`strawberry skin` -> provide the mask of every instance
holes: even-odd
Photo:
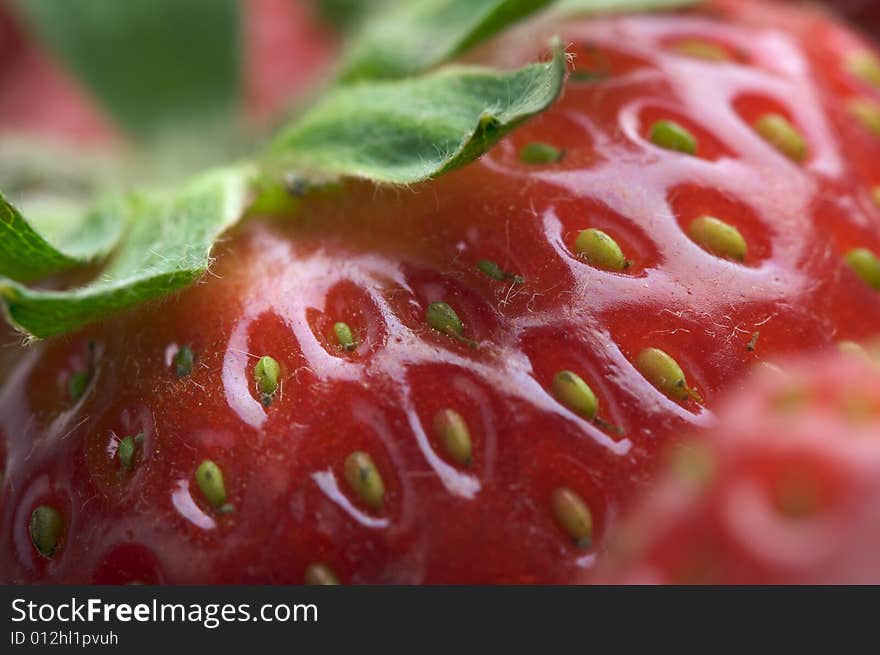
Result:
[[[786,365],[784,371],[764,372],[752,379],[747,390],[730,399],[719,412],[719,423],[698,444],[680,447],[667,474],[612,539],[595,581],[616,583],[811,584],[877,584],[880,579],[880,428],[880,367],[865,356],[843,355],[807,359]]]
[[[74,337],[49,340],[22,353],[0,392],[0,454],[6,458],[0,517],[0,568],[7,582],[293,583],[336,579],[346,583],[565,582],[586,576],[619,516],[644,491],[666,446],[686,430],[714,424],[719,395],[742,384],[746,370],[758,361],[872,336],[880,330],[880,299],[870,283],[870,259],[857,275],[846,256],[858,248],[880,253],[874,187],[880,184],[880,139],[850,107],[852,101],[880,102],[880,89],[850,64],[871,46],[824,16],[765,2],[718,1],[696,12],[524,26],[477,53],[480,60],[511,67],[536,58],[551,34],[562,33],[576,66],[560,101],[475,163],[442,178],[403,190],[352,182],[303,197],[294,217],[253,217],[220,244],[210,276],[187,291],[102,323]]]

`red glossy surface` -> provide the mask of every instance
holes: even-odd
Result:
[[[875,335],[880,327],[880,298],[842,262],[843,253],[855,244],[880,251],[880,209],[871,202],[869,188],[880,181],[880,144],[839,109],[849,94],[880,95],[847,75],[843,62],[849,52],[867,45],[843,29],[805,14],[780,15],[755,2],[718,2],[701,14],[622,18],[565,25],[561,32],[580,65],[598,48],[612,73],[601,82],[568,82],[562,100],[473,165],[432,182],[405,189],[377,189],[361,183],[310,196],[295,218],[250,220],[221,244],[212,273],[200,285],[72,337],[44,343],[25,352],[0,393],[0,427],[7,461],[0,514],[0,570],[8,581],[301,582],[307,564],[322,561],[345,582],[564,582],[585,574],[603,548],[603,536],[651,479],[661,448],[690,428],[713,425],[718,398],[756,361]],[[740,228],[751,249],[744,265],[718,259],[694,244],[681,229],[685,220],[710,211]],[[645,346],[661,347],[677,360],[706,405],[670,401],[640,375],[631,362]],[[781,156],[752,131],[749,114],[763,103],[783,109],[805,134],[811,155],[800,167]],[[563,367],[581,375],[600,397],[600,416],[625,432],[618,436],[572,414],[549,394],[551,376]],[[560,485],[574,489],[592,508],[597,533],[593,549],[578,549],[553,520],[549,496]],[[570,252],[578,230],[599,226],[617,239],[634,264],[621,274],[596,270]],[[354,449],[370,453],[386,485],[385,505],[372,511],[350,492],[342,475],[343,460]],[[474,442],[473,466],[466,469],[446,457],[431,429],[432,415],[441,408],[454,408],[467,420]],[[696,158],[663,150],[647,141],[645,119],[666,109],[706,139]],[[55,505],[65,516],[65,541],[52,561],[39,556],[27,535],[30,512],[40,503]],[[538,34],[524,27],[483,52],[487,59],[511,65],[533,58],[559,26],[543,26]],[[739,63],[710,63],[671,53],[665,44],[683,35],[719,40],[743,54]],[[219,514],[206,503],[192,479],[196,466],[208,457],[222,468],[233,513]],[[440,299],[455,307],[476,350],[430,330],[424,320],[426,305]],[[269,354],[281,363],[283,385],[270,408],[260,405],[250,372],[258,356]],[[97,343],[96,377],[78,404],[67,398],[66,379],[83,364],[88,338]],[[518,162],[518,149],[533,140],[566,148],[562,162],[537,168]],[[146,436],[130,473],[113,457],[119,437],[139,432]],[[176,344],[190,344],[197,356],[193,376],[177,381],[169,363]],[[522,286],[488,279],[474,269],[483,257],[526,279]],[[334,347],[332,324],[346,319],[362,342],[352,353]],[[757,348],[746,348],[757,330]]]

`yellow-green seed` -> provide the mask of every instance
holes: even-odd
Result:
[[[456,312],[447,303],[441,302],[433,302],[428,307],[426,313],[426,321],[431,328],[449,337],[467,344],[473,347],[477,347],[475,342],[463,336],[464,329],[463,325]]]
[[[858,248],[850,251],[845,255],[845,260],[849,265],[872,289],[880,291],[880,261],[873,251],[865,248]]]
[[[426,314],[426,321],[430,327],[442,333],[450,336],[455,335],[460,337],[463,333],[463,324],[455,311],[447,303],[441,302],[433,302],[428,306]]]
[[[719,62],[731,60],[729,52],[724,48],[710,41],[695,38],[677,41],[672,47],[673,51],[683,55],[708,61]]]
[[[525,280],[520,275],[516,275],[503,270],[496,262],[486,259],[478,261],[476,265],[478,270],[488,277],[500,281],[511,280],[516,284],[523,284]]]
[[[470,465],[472,458],[472,442],[470,432],[464,418],[456,411],[452,409],[443,409],[436,413],[433,423],[435,433],[452,459],[461,464]]]
[[[871,193],[872,199],[876,205],[880,206],[880,186],[876,186],[872,188]]]
[[[129,435],[120,440],[117,451],[117,454],[121,463],[125,469],[130,470],[133,468],[136,445],[143,441],[143,432],[136,435]]]
[[[847,108],[850,114],[867,130],[875,136],[880,137],[880,104],[871,100],[860,98],[852,100],[847,104]]]
[[[86,391],[93,378],[95,371],[96,345],[93,340],[89,340],[87,348],[88,349],[86,369],[74,371],[68,379],[68,390],[70,397],[74,402],[79,401]]]
[[[203,460],[195,472],[195,479],[198,487],[208,502],[217,509],[221,509],[225,505],[227,496],[222,472],[216,463],[210,460]]]
[[[334,324],[334,332],[341,347],[345,350],[350,351],[358,347],[358,342],[352,330],[348,324],[343,322],[338,322]]]
[[[591,228],[579,232],[575,242],[575,252],[586,261],[599,268],[612,271],[623,271],[631,264],[625,257],[620,247],[614,239],[602,230]]]
[[[64,532],[64,525],[62,517],[59,511],[53,507],[45,505],[40,505],[32,513],[29,528],[31,538],[36,548],[44,557],[51,558],[55,553]]]
[[[771,145],[784,155],[794,161],[800,163],[807,159],[808,147],[805,138],[787,118],[779,114],[773,113],[768,113],[759,118],[754,125],[754,129]]]
[[[739,231],[733,226],[715,217],[704,215],[693,220],[688,229],[688,234],[693,241],[709,252],[719,257],[743,262],[747,254],[747,244]]]
[[[657,348],[648,348],[641,351],[637,358],[636,364],[638,369],[647,380],[671,399],[679,401],[685,401],[691,399],[701,403],[700,395],[688,386],[685,376],[680,366],[669,354]]]
[[[593,529],[593,519],[590,509],[577,493],[566,487],[561,487],[554,490],[551,497],[551,503],[554,516],[559,524],[580,548],[588,548],[592,545]]]
[[[594,420],[598,410],[598,401],[593,391],[580,376],[570,371],[565,370],[557,373],[554,377],[552,383],[552,391],[557,400],[574,412],[589,420]]]
[[[847,64],[847,68],[851,74],[863,81],[876,87],[880,87],[880,58],[873,54],[868,52],[860,52],[849,57]]]
[[[280,366],[276,360],[269,356],[262,356],[255,366],[253,373],[257,388],[261,395],[263,404],[269,405],[279,386],[279,381],[281,372]]]
[[[304,580],[307,585],[318,586],[331,586],[340,584],[338,577],[332,569],[324,564],[318,563],[314,563],[307,566],[304,576]]]
[[[534,165],[558,163],[564,155],[565,152],[547,143],[534,142],[528,144],[521,149],[520,154],[520,160],[525,163]]]
[[[477,262],[477,266],[478,270],[488,277],[500,281],[505,280],[505,274],[498,264],[493,261],[484,259]]]
[[[377,510],[383,506],[385,492],[383,480],[370,455],[361,451],[355,451],[346,458],[344,465],[344,476],[349,486],[368,507]]]
[[[182,345],[178,350],[173,359],[173,363],[176,376],[179,378],[185,377],[191,374],[194,362],[194,354],[190,346],[186,345]]]
[[[84,394],[88,386],[89,380],[87,373],[80,371],[76,371],[70,377],[68,383],[68,390],[71,400],[78,401]]]
[[[691,155],[696,155],[698,145],[696,137],[688,130],[680,124],[670,120],[660,120],[651,125],[649,137],[651,142],[660,147],[671,150]]]

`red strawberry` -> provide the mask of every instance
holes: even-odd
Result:
[[[880,574],[880,367],[864,355],[805,359],[772,374],[764,372],[719,411],[719,422],[700,443],[679,449],[668,474],[611,541],[603,569],[593,578],[603,582],[650,583],[787,584],[878,583]]]
[[[296,582],[335,578],[345,582],[562,582],[588,571],[609,527],[652,477],[658,452],[685,428],[711,424],[718,397],[756,360],[874,335],[880,328],[876,262],[863,248],[880,253],[879,212],[871,191],[880,183],[880,141],[869,110],[880,100],[865,42],[826,18],[777,4],[717,1],[701,12],[525,26],[482,51],[482,61],[511,65],[534,59],[549,35],[562,31],[576,62],[563,99],[472,166],[405,191],[352,182],[305,198],[295,220],[251,219],[226,239],[204,284],[105,322],[73,338],[50,340],[23,354],[0,395],[0,429],[7,461],[0,524],[0,568],[8,581],[125,582]]]

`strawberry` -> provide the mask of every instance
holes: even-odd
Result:
[[[809,358],[785,365],[785,371],[765,372],[751,379],[748,389],[728,400],[719,411],[719,424],[697,442],[677,449],[668,472],[611,540],[602,568],[593,579],[603,582],[652,583],[777,584],[877,583],[880,579],[880,503],[880,367],[863,354]]]
[[[561,583],[586,575],[619,516],[645,491],[665,447],[684,431],[715,423],[713,411],[725,390],[743,385],[744,372],[757,361],[872,336],[880,329],[878,205],[880,134],[873,111],[880,98],[872,46],[827,17],[773,2],[719,0],[692,12],[525,24],[471,55],[475,60],[507,67],[533,60],[551,34],[562,33],[575,64],[563,96],[548,112],[521,127],[477,163],[405,190],[352,181],[300,197],[295,219],[255,216],[228,234],[216,252],[211,274],[198,286],[24,351],[0,394],[0,440],[6,471],[0,515],[0,560],[6,581],[214,583],[218,582]]]

